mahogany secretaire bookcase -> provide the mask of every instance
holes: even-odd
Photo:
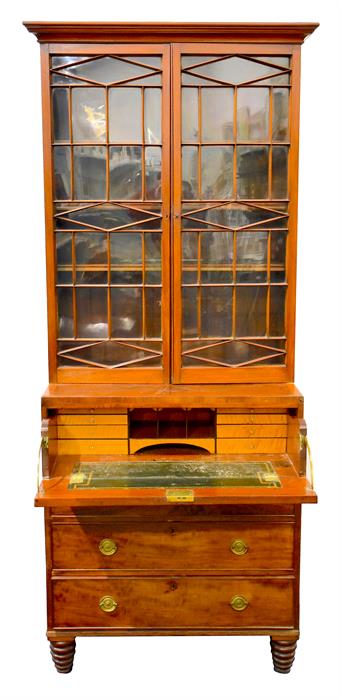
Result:
[[[270,635],[274,670],[285,674],[290,670],[299,633],[300,504],[317,501],[306,471],[306,437],[302,396],[294,384],[294,347],[300,59],[300,45],[317,24],[93,24],[25,22],[41,43],[42,74],[49,360],[50,383],[42,399],[42,479],[35,502],[45,510],[48,617],[48,637],[57,671],[67,673],[72,669],[76,635]]]

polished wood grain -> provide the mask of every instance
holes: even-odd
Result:
[[[76,645],[75,639],[71,639],[73,640],[53,641],[50,642],[50,647],[51,655],[57,671],[64,674],[72,672],[75,651]]]
[[[277,673],[288,674],[290,671],[294,661],[297,644],[297,639],[287,639],[271,637],[271,650],[274,668]]]
[[[55,628],[90,627],[96,628],[115,627],[120,628],[165,627],[170,628],[221,627],[238,626],[246,628],[261,627],[293,628],[295,623],[293,578],[287,577],[247,579],[247,578],[191,576],[181,577],[119,578],[109,577],[100,580],[90,578],[60,577],[54,576],[53,580],[54,624]],[[117,609],[113,612],[103,612],[98,605],[103,596],[111,596],[117,604]],[[237,611],[232,608],[230,602],[234,595],[242,596],[249,602],[245,610]]]

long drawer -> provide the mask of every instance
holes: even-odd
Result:
[[[294,580],[289,578],[249,579],[214,577],[130,578],[121,577],[101,579],[58,579],[53,582],[54,627],[61,628],[80,627],[141,629],[218,628],[282,627],[289,628],[294,626]]]
[[[291,570],[293,566],[294,542],[294,525],[289,523],[233,522],[229,523],[181,522],[160,522],[154,523],[141,521],[137,523],[114,523],[108,522],[99,524],[77,523],[52,525],[52,558],[54,569],[115,569],[166,570],[183,571],[198,570],[202,571],[221,570],[241,571],[250,570]]]

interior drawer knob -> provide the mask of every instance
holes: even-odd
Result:
[[[101,540],[99,544],[99,548],[100,552],[104,555],[109,556],[116,554],[117,550],[118,550],[118,546],[112,539],[106,538]]]
[[[101,598],[99,602],[99,606],[102,611],[108,613],[113,612],[117,609],[118,605],[118,603],[110,596],[106,595]]]
[[[248,601],[244,596],[240,595],[235,595],[231,598],[230,603],[231,607],[236,611],[242,611],[246,609],[248,605]]]
[[[241,539],[236,539],[230,544],[230,549],[232,553],[239,556],[244,555],[248,552],[248,547],[246,543]]]

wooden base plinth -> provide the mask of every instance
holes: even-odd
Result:
[[[72,669],[76,645],[75,639],[71,640],[65,641],[51,641],[50,644],[51,655],[54,662],[56,668],[59,673],[70,673]]]
[[[279,673],[286,674],[290,672],[294,660],[297,643],[296,639],[287,640],[283,639],[275,639],[271,637],[270,641],[274,670]]]

